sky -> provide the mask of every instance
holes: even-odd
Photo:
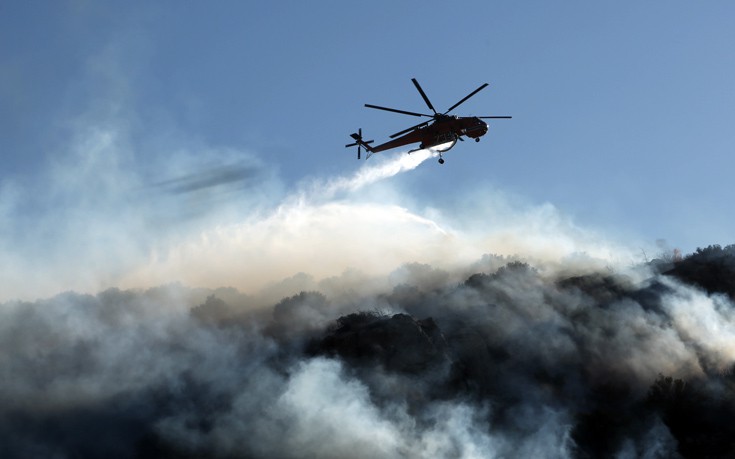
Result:
[[[735,5],[728,1],[594,2],[574,1],[362,2],[78,2],[2,2],[0,17],[0,300],[43,297],[69,290],[91,292],[111,287],[143,287],[178,281],[194,286],[256,289],[304,271],[323,279],[353,269],[379,275],[407,262],[465,263],[490,253],[542,258],[581,256],[626,263],[648,259],[677,247],[686,253],[711,244],[731,245],[735,216],[731,210],[735,106]],[[511,120],[494,120],[481,142],[458,143],[441,166],[429,153],[408,155],[401,148],[360,162],[344,146],[357,128],[378,142],[417,122],[413,117],[364,108],[365,102],[412,111],[427,110],[410,79],[416,77],[437,109],[447,108],[483,83],[490,85],[456,110],[457,115],[513,115]]]

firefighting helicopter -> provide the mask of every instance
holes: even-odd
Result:
[[[371,146],[374,140],[363,140],[361,127],[357,133],[349,134],[356,142],[345,145],[346,148],[357,146],[357,159],[361,159],[361,149],[365,148],[367,152],[366,159],[375,153],[414,143],[419,142],[418,148],[412,149],[408,153],[445,144],[450,145],[440,150],[436,150],[439,154],[439,163],[444,165],[443,153],[451,149],[459,141],[464,141],[463,136],[474,138],[477,143],[488,130],[488,124],[482,119],[510,119],[512,116],[480,116],[462,117],[448,114],[453,110],[483,89],[488,86],[486,82],[442,113],[437,112],[416,79],[412,78],[413,83],[433,115],[402,110],[369,104],[365,104],[365,107],[382,110],[419,117],[427,117],[431,119],[390,135],[391,140],[379,145]]]

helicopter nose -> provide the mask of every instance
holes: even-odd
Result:
[[[468,136],[476,138],[482,136],[487,133],[488,129],[488,124],[483,121],[478,119],[474,126],[467,130]]]

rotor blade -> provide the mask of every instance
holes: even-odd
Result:
[[[421,87],[418,82],[415,78],[412,78],[412,81],[415,86],[420,93],[427,105],[434,113],[434,114],[438,114],[437,113],[433,106]]]
[[[475,118],[486,119],[510,119],[513,117],[511,116],[478,116]]]
[[[383,110],[393,112],[410,115],[414,116],[418,116],[433,117],[433,115],[424,114],[395,109],[369,104],[365,104],[365,107]]]
[[[478,88],[462,99],[451,107],[446,111],[445,110],[444,114],[447,114],[470,98],[483,89],[489,84],[485,83]]]
[[[422,126],[426,125],[431,121],[426,121],[424,122],[401,131],[389,136],[390,138],[394,138],[411,131],[417,129]]]

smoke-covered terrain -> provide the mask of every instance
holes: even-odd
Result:
[[[624,272],[610,269],[580,271],[572,262],[532,265],[513,258],[490,255],[453,272],[421,264],[406,264],[382,280],[351,272],[317,282],[303,274],[299,282],[311,288],[273,302],[273,291],[247,295],[232,289],[194,289],[175,284],[144,290],[110,289],[95,295],[66,293],[35,302],[9,301],[0,305],[0,456],[7,458],[180,458],[350,457],[373,458],[414,457],[731,457],[735,452],[733,418],[735,414],[735,314],[732,292],[735,269],[735,247],[711,246],[681,260],[659,260]]]

